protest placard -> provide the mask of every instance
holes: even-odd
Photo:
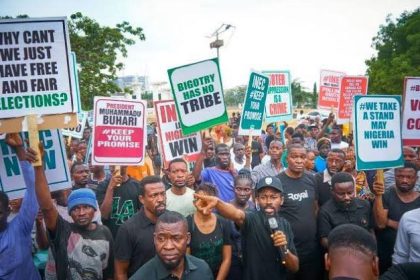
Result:
[[[356,95],[354,101],[353,115],[354,121],[354,136],[356,152],[356,170],[368,170],[390,168],[398,167],[403,165],[402,141],[401,134],[401,96],[360,96]]]
[[[78,118],[78,122],[76,127],[68,128],[62,130],[62,133],[64,136],[76,138],[80,139],[83,138],[83,132],[86,125],[87,117],[87,112],[82,112],[77,114]]]
[[[100,97],[96,96],[94,99],[94,127],[92,143],[92,163],[96,165],[138,165],[143,163],[145,154],[146,134],[146,105],[144,101],[136,100],[128,100],[120,98],[114,98]]]
[[[178,114],[179,120],[183,134],[187,135],[228,121],[228,117],[224,100],[223,90],[218,60],[219,59],[215,58],[174,68],[168,70],[169,79],[171,84],[172,91]]]
[[[264,115],[267,93],[269,85],[269,78],[266,76],[255,72],[251,72],[250,78],[245,95],[245,99],[241,117],[240,125],[238,135],[252,135],[257,136],[261,134],[261,130],[264,117]]]
[[[77,61],[75,52],[71,52],[71,59],[70,57],[71,65],[71,79],[72,83],[73,105],[73,111],[79,113],[82,111],[81,106],[80,92],[79,81],[77,65]]]
[[[404,145],[413,146],[420,146],[420,77],[406,77],[404,81],[404,89],[403,98],[404,102],[403,109],[402,136]]]
[[[28,111],[34,114],[52,114],[73,112],[73,88],[71,77],[70,46],[69,42],[66,18],[40,18],[38,19],[9,19],[0,21],[0,118],[9,118],[27,115]]]
[[[357,95],[366,95],[368,86],[368,76],[343,76],[341,80],[340,86],[340,90],[339,103],[337,117],[337,123],[340,124],[347,123],[351,121],[352,112],[354,96]]]
[[[336,71],[325,70],[321,70],[320,75],[320,81],[318,101],[318,108],[329,109],[334,108],[338,108],[338,104],[340,91],[340,83],[341,77],[345,75],[345,73]]]
[[[172,100],[168,100],[164,101],[156,101],[154,104],[157,121],[162,154],[163,154],[163,159],[166,165],[172,160],[176,158],[185,158],[191,166],[197,159],[201,151],[202,145],[201,137],[199,133],[190,134],[186,136],[182,134],[181,128],[177,116],[175,102]]]
[[[53,191],[72,187],[71,178],[68,166],[65,145],[63,138],[59,129],[52,130],[39,131],[39,136],[44,145],[44,157],[45,171],[50,190]],[[23,197],[26,188],[19,162],[14,150],[9,147],[4,140],[0,140],[0,190],[5,191],[11,200],[12,199]],[[27,138],[27,134],[23,133],[23,139]]]
[[[292,111],[292,101],[291,84],[290,71],[264,71],[261,72],[269,77],[269,84],[267,96],[265,106],[265,122],[273,122],[284,121],[289,120],[293,118]]]

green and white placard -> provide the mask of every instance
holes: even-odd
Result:
[[[356,95],[354,101],[353,115],[354,121],[354,136],[356,152],[356,170],[370,170],[399,167],[403,165],[402,141],[401,132],[401,96],[396,96],[366,95],[368,96]]]
[[[222,84],[218,60],[219,59],[215,58],[174,68],[168,70],[169,79],[183,134],[187,135],[228,121],[228,117],[225,104]]]
[[[238,134],[241,135],[249,135],[249,134],[257,136],[260,135],[263,121],[264,117],[265,106],[266,100],[269,84],[269,78],[266,76],[255,72],[251,72],[250,78],[245,96],[245,99],[241,117],[240,126]]]

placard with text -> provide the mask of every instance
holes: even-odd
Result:
[[[87,118],[87,112],[82,112],[77,114],[78,118],[78,122],[77,126],[72,128],[62,129],[62,134],[65,136],[81,139],[83,138],[83,134],[85,126],[86,126]]]
[[[187,135],[228,121],[227,113],[224,98],[218,59],[216,58],[174,68],[168,70],[168,73],[172,91],[178,114],[179,120],[183,134]]]
[[[74,86],[71,76],[70,45],[66,18],[29,18],[27,19],[14,19],[0,20],[0,118],[12,118],[27,115],[29,111],[32,114],[54,114],[74,112],[73,95]]]
[[[413,146],[420,146],[420,77],[406,77],[404,81],[404,92],[403,98],[404,102],[403,111],[402,133],[403,143],[404,145]]]
[[[290,72],[288,71],[263,71],[262,74],[269,76],[269,84],[267,96],[265,106],[265,122],[273,122],[284,121],[289,120],[293,118],[292,103],[291,81]]]
[[[354,136],[356,155],[356,170],[369,170],[399,167],[403,165],[402,141],[401,134],[401,96],[389,96],[373,95],[360,96],[356,95],[354,98],[353,120],[354,126]]]
[[[244,105],[242,111],[240,125],[238,135],[250,135],[257,136],[261,134],[262,122],[263,124],[266,99],[269,86],[269,78],[265,75],[255,72],[251,72],[249,81],[245,95]]]
[[[340,83],[341,77],[345,75],[345,73],[337,71],[325,70],[320,70],[320,82],[319,89],[318,104],[318,108],[329,109],[334,108],[338,108],[338,104],[340,91]]]
[[[94,126],[92,144],[92,164],[97,165],[139,165],[143,164],[145,155],[146,135],[146,102],[138,100],[128,100],[120,98],[114,98],[100,97],[96,96],[94,99]]]
[[[71,178],[68,166],[65,145],[63,138],[59,129],[55,129],[53,130],[45,130],[39,132],[39,136],[44,145],[44,168],[50,191],[55,191],[72,187]],[[15,150],[8,146],[4,139],[0,139],[0,190],[4,191],[8,194],[9,199],[13,199],[23,197],[26,187],[17,155],[16,156]],[[23,139],[27,139],[27,133],[21,133]]]
[[[352,112],[354,96],[357,95],[366,95],[368,86],[368,76],[345,76],[341,78],[340,89],[340,93],[338,110],[337,117],[337,123],[340,124],[347,123],[351,121]]]
[[[168,100],[164,101],[156,101],[154,104],[157,121],[161,147],[162,149],[163,159],[166,165],[172,160],[176,158],[184,158],[187,162],[192,164],[197,160],[202,148],[202,143],[200,134],[198,132],[187,135],[183,135],[181,129],[177,116],[175,102],[172,100]]]

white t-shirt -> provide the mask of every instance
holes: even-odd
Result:
[[[331,143],[331,149],[337,149],[335,148],[342,149],[347,149],[349,146],[349,144],[343,141],[339,142],[341,143]]]
[[[194,213],[196,209],[194,205],[193,206],[193,202],[194,196],[193,198],[194,191],[186,186],[186,192],[182,195],[176,195],[172,192],[171,188],[166,191],[166,209],[171,211],[175,211],[181,214],[185,217]]]

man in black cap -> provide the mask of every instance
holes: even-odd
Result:
[[[195,198],[197,199],[196,206],[206,212],[212,211],[213,207],[217,209],[218,213],[227,218],[232,220],[241,228],[241,232],[244,243],[243,251],[244,255],[244,279],[286,279],[287,271],[296,272],[299,268],[299,262],[293,241],[293,235],[290,224],[283,218],[276,216],[283,202],[283,188],[279,178],[268,176],[260,180],[256,187],[256,199],[260,208],[259,211],[245,212],[236,208],[232,205],[226,203],[217,197],[195,194]]]

